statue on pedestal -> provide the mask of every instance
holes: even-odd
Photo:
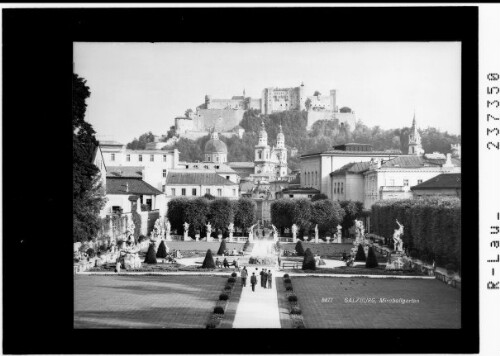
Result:
[[[234,225],[234,224],[235,223],[231,222],[228,227],[229,235],[229,241],[233,241]]]
[[[249,242],[253,242],[253,230],[256,224],[254,224],[248,228],[249,240]]]
[[[292,230],[293,242],[296,242],[296,237],[298,230],[298,226],[295,224],[292,225]]]
[[[190,226],[186,221],[184,224],[184,241],[186,241],[188,237],[189,226]]]
[[[358,244],[363,242],[364,236],[364,229],[363,222],[360,220],[355,219],[355,231],[356,237],[355,244]]]
[[[272,225],[273,233],[273,237],[274,241],[278,241],[278,231],[276,227],[272,224],[271,227]]]
[[[209,221],[206,225],[206,237],[207,241],[211,241],[212,240],[211,235],[212,231],[212,227]]]
[[[171,231],[171,225],[168,219],[167,218],[166,225],[166,240],[169,241],[171,240],[171,235],[170,237]]]
[[[318,243],[319,241],[319,233],[318,224],[316,224],[315,229],[315,243]]]
[[[401,238],[401,237],[404,233],[404,227],[396,218],[396,223],[398,224],[399,228],[394,230],[393,238],[394,242],[394,251],[397,252],[403,252],[403,242]]]

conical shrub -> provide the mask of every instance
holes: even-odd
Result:
[[[163,240],[162,240],[158,248],[156,255],[157,258],[165,258],[167,257],[167,253],[166,246]]]
[[[373,248],[371,247],[369,247],[368,254],[366,262],[366,267],[369,268],[373,268],[378,267],[378,262]]]
[[[364,245],[360,244],[359,243],[357,252],[356,254],[355,261],[366,261],[366,257],[363,246]]]
[[[295,252],[296,251],[298,256],[304,256],[304,249],[302,245],[302,241],[299,240],[296,244],[295,248]]]
[[[148,253],[147,251],[146,257],[144,262],[148,264],[155,264],[157,263],[155,250],[154,245],[152,242],[149,246]]]
[[[221,242],[219,249],[217,253],[219,255],[223,255],[225,250],[227,249],[226,247],[226,243],[224,239]]]
[[[202,268],[213,269],[215,268],[215,265],[212,253],[213,252],[209,249],[208,249],[204,260],[202,266]]]
[[[316,268],[316,264],[313,253],[311,251],[309,248],[307,248],[304,254],[304,258],[302,268],[304,270],[315,270]]]

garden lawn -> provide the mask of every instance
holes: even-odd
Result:
[[[308,247],[314,255],[316,254],[324,258],[326,257],[333,258],[340,258],[343,252],[349,254],[352,247],[353,247],[352,243],[350,244],[344,243],[340,244],[326,243],[319,243],[319,244],[307,242],[302,242],[302,245],[305,251]],[[281,245],[284,250],[295,251],[295,244],[291,243],[291,244],[286,243]]]
[[[292,277],[292,284],[303,312],[304,321],[306,328],[453,328],[461,328],[461,296],[460,291],[434,279],[389,279],[314,277]],[[391,298],[416,299],[418,303],[397,304],[393,303],[381,303],[380,298],[393,299]],[[375,298],[376,303],[365,303],[359,300],[354,301],[358,298]],[[353,298],[354,302],[346,302],[344,298]],[[282,278],[276,283],[283,283]]]
[[[192,241],[171,241],[166,243],[170,251],[175,250],[185,251],[194,251],[198,252],[197,255],[201,255],[205,256],[206,250],[211,249],[214,256],[218,251],[221,243],[217,241],[215,242],[210,242],[202,241],[198,242]],[[231,250],[235,249],[238,251],[243,249],[244,243],[232,243],[226,242],[226,249]],[[185,256],[188,257],[193,257],[191,256]],[[253,244],[250,244],[251,247]]]
[[[94,276],[76,275],[74,282],[74,328],[205,328],[219,295],[224,287],[227,277],[209,276]]]

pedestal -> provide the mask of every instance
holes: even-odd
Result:
[[[222,242],[222,236],[220,233],[218,236],[218,241],[221,242]]]
[[[317,236],[315,236],[315,243],[318,244],[319,242],[319,237]]]
[[[253,241],[253,236],[254,235],[250,234],[248,240],[251,244]]]
[[[308,240],[308,236],[304,236],[304,241],[307,242]]]
[[[234,242],[234,239],[233,234],[231,231],[229,234],[229,242]]]
[[[330,241],[331,237],[329,236],[326,237],[326,242],[329,243],[330,243]]]
[[[293,243],[296,243],[297,241],[297,239],[296,234],[293,234]]]
[[[187,233],[188,232],[185,232],[183,238],[184,241],[187,241],[189,237]]]
[[[200,238],[200,234],[196,234],[195,237],[196,242],[199,242]]]
[[[166,241],[172,241],[172,239],[170,233],[167,233],[166,236]]]

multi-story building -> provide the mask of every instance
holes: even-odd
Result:
[[[461,198],[461,173],[448,173],[446,174],[441,174],[437,176],[412,187],[411,188],[414,198],[419,198],[433,196],[445,196],[456,197]]]
[[[390,152],[382,151],[374,151],[372,146],[367,144],[351,143],[347,144],[334,146],[331,150],[322,152],[306,154],[300,156],[300,183],[301,187],[310,188],[314,188],[325,194],[331,199],[333,199],[334,193],[334,188],[332,185],[330,174],[340,168],[350,163],[363,162],[368,162],[375,159],[384,160],[389,160],[402,155],[399,151]]]

